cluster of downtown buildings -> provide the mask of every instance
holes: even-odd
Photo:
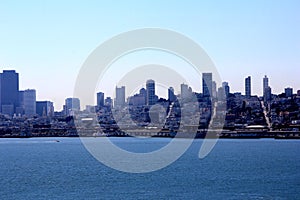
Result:
[[[182,83],[180,89],[180,94],[176,95],[172,86],[168,90],[168,99],[159,98],[156,94],[155,87],[155,80],[146,80],[146,88],[141,88],[138,94],[126,98],[126,86],[116,87],[115,98],[108,97],[102,92],[96,93],[97,105],[86,106],[86,110],[82,110],[80,106],[80,99],[76,98],[67,98],[62,112],[54,112],[53,102],[49,101],[36,101],[36,90],[32,89],[28,89],[23,91],[19,91],[19,75],[13,70],[4,70],[0,75],[0,136],[20,136],[30,130],[30,136],[70,136],[76,134],[76,128],[74,122],[74,116],[83,116],[87,117],[91,113],[96,113],[97,121],[100,125],[101,132],[112,134],[121,134],[120,125],[122,129],[136,129],[132,122],[144,130],[150,126],[162,130],[168,135],[179,130],[180,126],[185,126],[181,121],[193,119],[193,116],[200,116],[200,119],[196,119],[194,123],[197,132],[201,133],[201,130],[207,130],[211,123],[212,114],[215,114],[214,125],[230,132],[242,130],[269,131],[299,131],[300,125],[300,90],[295,95],[292,88],[285,88],[284,93],[278,95],[272,94],[267,75],[263,79],[263,97],[252,95],[251,90],[251,78],[250,76],[245,79],[245,95],[238,93],[230,93],[230,87],[228,82],[223,82],[221,87],[217,88],[217,84],[213,79],[213,73],[202,73],[202,93],[193,92],[191,87],[186,84]],[[189,115],[186,120],[181,114],[185,104],[189,106],[184,108]],[[99,132],[99,125],[95,125],[92,132]],[[191,104],[187,104],[192,101],[193,96],[197,103]],[[154,110],[152,105],[161,105]],[[220,107],[226,107],[226,109],[220,109]]]
[[[19,89],[19,74],[14,71],[16,70],[4,70],[3,73],[0,73],[0,111],[3,115],[14,116],[21,116],[26,115],[24,116],[32,117],[37,114],[41,116],[45,115],[48,116],[52,116],[54,112],[53,102],[47,101],[36,101],[36,90],[32,89],[29,89],[21,91]]]

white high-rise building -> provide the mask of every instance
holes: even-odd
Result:
[[[24,114],[27,116],[32,116],[36,114],[36,91],[33,89],[29,89],[25,90],[23,94],[24,96],[23,95],[24,107]]]
[[[189,96],[189,92],[188,85],[183,83],[181,85],[181,98],[184,99],[188,98]]]
[[[115,103],[115,107],[121,107],[125,106],[125,86],[123,86],[119,88],[117,86],[116,89],[116,94]]]

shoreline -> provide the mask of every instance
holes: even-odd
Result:
[[[246,135],[238,135],[230,136],[208,137],[196,135],[195,137],[186,137],[182,136],[180,137],[156,135],[154,136],[142,136],[144,138],[167,138],[186,139],[274,139],[278,140],[283,139],[296,139],[296,140],[300,139],[300,136],[281,135],[273,136],[269,136],[263,135],[265,136],[260,136],[254,135],[256,136]],[[16,136],[12,135],[10,136],[0,136],[0,140],[2,139],[17,138],[15,139],[35,138],[85,138],[101,138],[105,137],[120,138],[120,137],[124,138],[128,137],[132,138],[141,138],[141,136],[122,135],[113,135],[93,136],[80,136],[76,135],[72,136],[58,136],[54,135],[36,136]]]

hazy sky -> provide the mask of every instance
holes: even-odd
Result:
[[[54,100],[56,110],[60,110],[66,97],[72,96],[75,82],[79,69],[87,57],[98,45],[117,34],[134,29],[149,27],[154,27],[170,29],[186,35],[198,43],[208,54],[214,62],[223,80],[229,82],[232,91],[240,91],[244,94],[244,80],[248,75],[252,75],[252,93],[261,95],[262,79],[265,74],[270,78],[270,84],[274,93],[279,93],[289,86],[295,90],[300,89],[300,1],[277,1],[273,0],[233,1],[165,1],[158,0],[138,1],[50,1],[0,1],[0,69],[15,69],[20,75],[20,89],[32,88],[37,90],[37,100]],[[198,87],[192,88],[200,93],[200,82]],[[103,91],[111,96],[112,91]]]

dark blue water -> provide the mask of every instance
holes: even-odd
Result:
[[[32,138],[28,139],[0,139],[0,199],[300,199],[300,140],[219,140],[212,152],[204,159],[198,159],[198,152],[203,140],[196,140],[191,147],[181,158],[171,165],[159,171],[143,174],[133,174],[116,171],[105,166],[93,158],[85,149],[78,138]],[[113,138],[115,144],[121,144],[125,148],[139,151],[140,148],[155,149],[168,143],[170,139],[155,138],[144,140],[132,138]]]

